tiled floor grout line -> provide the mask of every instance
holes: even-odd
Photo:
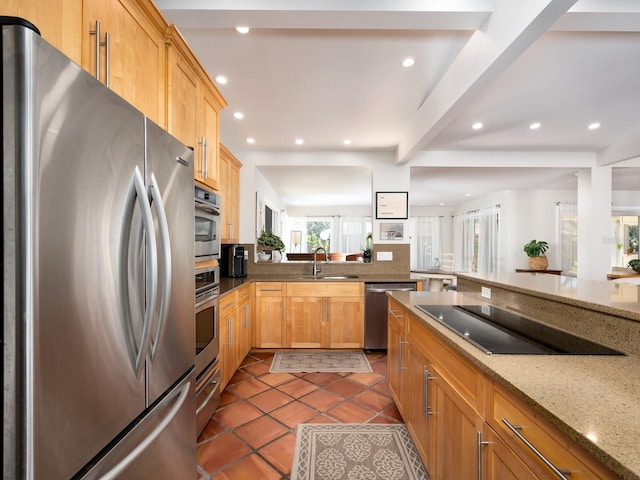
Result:
[[[381,385],[386,385],[386,374],[378,373],[375,369],[370,373],[381,377],[369,385],[348,378],[357,374],[347,373],[332,374],[336,377],[320,384],[307,380],[312,374],[292,374],[291,378],[273,385],[260,379],[271,374],[267,371],[256,374],[249,372],[256,369],[258,362],[268,366],[272,357],[264,354],[254,355],[250,354],[236,373],[223,393],[223,402],[228,402],[220,407],[199,439],[198,446],[199,451],[206,448],[208,443],[212,444],[226,435],[243,445],[247,451],[236,458],[230,459],[209,473],[203,465],[209,458],[199,459],[197,474],[199,480],[207,480],[221,478],[234,478],[225,475],[225,470],[244,467],[243,463],[253,459],[249,457],[256,456],[270,468],[279,475],[281,479],[287,479],[291,476],[267,456],[263,452],[289,435],[296,435],[298,423],[317,423],[320,419],[327,423],[341,423],[343,422],[329,411],[338,411],[339,406],[347,406],[352,403],[357,405],[370,415],[366,419],[347,423],[397,423],[401,421],[389,395]],[[263,419],[268,419],[284,430],[266,442],[254,447],[237,432],[241,428]],[[314,413],[307,421],[296,422],[292,427],[273,414],[297,402]],[[231,412],[235,409],[242,408],[243,405],[260,412],[259,416],[232,427],[217,418],[227,410]],[[258,405],[254,405],[250,400],[268,392],[277,392],[286,396],[286,403],[276,406],[265,412]],[[370,391],[376,392],[380,396],[388,397],[387,405],[380,411],[360,402],[354,398]],[[300,379],[314,387],[299,398],[281,390],[285,385]],[[304,401],[305,397],[326,392],[340,399],[334,404],[332,399],[329,406],[320,408]],[[246,397],[233,393],[241,384],[253,379],[266,388],[257,385],[260,390]],[[339,391],[333,391],[327,387],[346,380],[354,382],[359,389],[353,391],[347,396]],[[375,354],[368,357],[373,367],[376,362],[386,362],[386,355]],[[213,423],[214,433],[206,437],[209,427]],[[392,407],[391,415],[384,414]],[[273,476],[263,478],[277,478]]]

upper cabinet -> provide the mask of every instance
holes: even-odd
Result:
[[[42,37],[77,63],[81,64],[82,20],[82,10],[83,4],[82,0],[61,0],[56,2],[37,0],[3,0],[0,10],[1,15],[21,17],[31,22],[40,30]]]
[[[220,190],[222,198],[221,227],[221,241],[224,243],[237,243],[239,238],[239,192],[240,182],[239,177],[242,164],[225,146],[221,144],[220,149]]]
[[[164,127],[165,85],[165,37],[167,24],[151,0],[115,0],[106,2],[102,0],[84,0],[82,15],[82,66],[96,77],[158,124]]]
[[[220,111],[226,106],[226,102],[189,48],[184,39],[174,26],[169,26],[167,38],[167,89],[166,124],[168,131],[184,143],[194,148],[194,174],[196,180],[216,190],[220,190],[220,156],[219,125]]]

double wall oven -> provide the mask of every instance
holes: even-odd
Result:
[[[220,398],[220,376],[218,356],[219,352],[219,328],[218,324],[219,312],[218,308],[220,289],[220,268],[217,261],[220,255],[219,229],[220,209],[219,196],[214,192],[195,186],[195,296],[196,350],[195,366],[197,379],[196,386],[196,418],[198,435],[202,431],[217,408]]]

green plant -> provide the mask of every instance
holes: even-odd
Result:
[[[263,230],[262,229],[260,237],[259,236],[257,240],[259,246],[267,247],[271,247],[281,252],[285,250],[285,246],[282,240],[279,236],[267,231]]]
[[[524,245],[524,250],[528,257],[533,257],[542,256],[545,254],[549,247],[548,243],[544,241],[537,241],[535,239]]]
[[[372,233],[368,233],[366,237],[365,243],[365,247],[362,247],[361,249],[364,255],[370,257],[372,254]]]
[[[636,271],[640,271],[640,259],[631,259],[633,260],[629,260],[628,265],[631,268]]]

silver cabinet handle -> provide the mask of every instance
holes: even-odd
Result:
[[[107,87],[110,87],[110,33],[106,32],[105,35],[105,42],[104,42],[106,54],[105,79],[105,83]]]
[[[232,317],[231,317],[227,319],[228,337],[228,346],[231,347],[232,345],[232,321],[233,321]]]
[[[90,30],[89,33],[91,35],[95,35],[94,49],[95,51],[95,72],[96,70],[95,77],[96,79],[100,80],[100,45],[101,47],[100,38],[100,21],[96,19],[96,25],[95,30]]]
[[[191,386],[191,382],[187,382],[182,388],[176,402],[167,415],[147,437],[141,442],[121,461],[112,469],[99,479],[103,480],[111,480],[115,479],[157,438],[174,419],[179,412],[187,398]]]
[[[157,356],[159,347],[162,343],[162,339],[164,335],[166,322],[168,315],[172,284],[172,268],[170,239],[168,223],[160,189],[154,173],[151,176],[149,190],[149,196],[156,213],[160,242],[160,257],[163,267],[162,290],[160,297],[160,305],[158,313],[158,319],[155,331],[150,346],[150,356],[153,365]]]
[[[215,386],[203,401],[197,408],[196,411],[196,415],[197,415],[203,410],[219,389],[220,387],[218,380],[212,380],[206,385],[208,386],[213,385]]]
[[[403,351],[402,345],[405,344],[409,344],[409,342],[407,341],[403,341],[401,337],[399,335],[398,340],[399,364],[399,368],[400,374],[403,370],[407,370],[407,366],[406,368],[403,364],[402,349]]]
[[[427,366],[423,366],[423,414],[425,418],[432,414],[429,408],[428,393],[428,382],[430,378],[429,370],[428,370]]]
[[[539,450],[520,433],[522,426],[518,425],[513,425],[505,418],[500,419],[509,429],[515,435],[556,475],[558,479],[564,480],[568,480],[568,478],[571,474],[571,472],[567,470],[560,470],[547,459]]]
[[[250,324],[249,320],[250,314],[250,309],[249,304],[245,304],[245,329],[246,329],[250,328]]]
[[[206,166],[205,153],[204,155],[205,149],[205,141],[204,135],[198,143],[201,146],[200,151],[200,174],[202,178],[206,178]]]
[[[487,441],[482,441],[482,432],[477,431],[476,443],[477,451],[477,480],[482,480],[483,475],[482,470],[482,447],[487,445],[490,443]]]
[[[402,315],[397,314],[394,310],[390,309],[389,312],[393,317],[397,319],[402,317]]]

